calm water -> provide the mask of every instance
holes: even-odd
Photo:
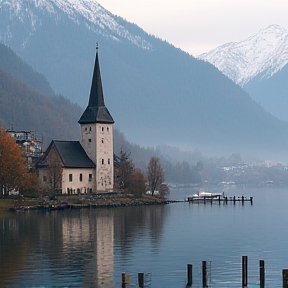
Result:
[[[186,274],[187,263],[193,264],[193,287],[200,287],[202,260],[211,261],[211,279],[214,287],[241,287],[241,256],[248,255],[249,283],[257,283],[259,276],[259,259],[265,260],[266,280],[266,287],[275,288],[282,286],[282,269],[288,268],[288,218],[287,214],[288,188],[252,188],[248,189],[236,188],[224,188],[227,195],[254,196],[253,206],[249,203],[205,204],[177,203],[159,206],[73,211],[10,213],[0,216],[0,287],[120,287],[122,271],[132,275],[132,284],[137,282],[137,272],[152,272],[152,287],[185,287],[187,281]],[[190,189],[173,190],[169,198],[182,200],[195,192]]]

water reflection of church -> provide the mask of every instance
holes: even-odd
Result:
[[[101,288],[113,288],[114,258],[114,216],[112,211],[110,210],[97,211],[97,217],[94,210],[90,213],[86,213],[82,215],[75,214],[75,217],[67,217],[62,219],[62,228],[63,250],[66,249],[70,251],[72,246],[72,251],[82,251],[82,255],[80,258],[84,265],[81,268],[83,275],[83,283],[84,287],[88,286],[91,287],[91,283],[94,283],[94,287]],[[75,257],[75,254],[70,256]]]

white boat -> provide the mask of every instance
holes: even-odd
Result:
[[[186,199],[189,201],[200,200],[202,200],[217,199],[224,198],[224,192],[220,193],[215,193],[203,191],[199,191],[198,193],[194,194]]]

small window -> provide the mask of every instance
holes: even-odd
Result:
[[[92,174],[89,174],[89,181],[92,181]]]
[[[72,182],[73,178],[72,174],[69,174],[69,182]]]
[[[102,138],[101,141],[102,145],[104,142],[104,138]]]
[[[91,144],[91,139],[89,137],[88,142],[90,142]]]
[[[43,181],[46,182],[47,180],[47,176],[45,174],[43,177]]]
[[[85,131],[87,131],[87,127],[85,127]]]
[[[108,165],[110,165],[110,159],[108,159]]]
[[[102,133],[104,131],[104,127],[102,127]]]
[[[107,127],[107,132],[109,132],[109,127]]]
[[[101,159],[101,163],[103,166],[104,162],[104,159]]]
[[[83,176],[81,172],[79,176],[79,181],[82,182],[83,178]]]
[[[89,131],[92,131],[92,129],[93,128],[89,127]]]

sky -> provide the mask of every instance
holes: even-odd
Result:
[[[228,42],[236,42],[244,40],[272,24],[277,24],[284,28],[288,29],[288,0],[179,0],[175,1],[169,0],[98,0],[97,2],[113,14],[120,16],[128,21],[136,24],[145,30],[147,33],[152,34],[195,56],[208,51]]]

